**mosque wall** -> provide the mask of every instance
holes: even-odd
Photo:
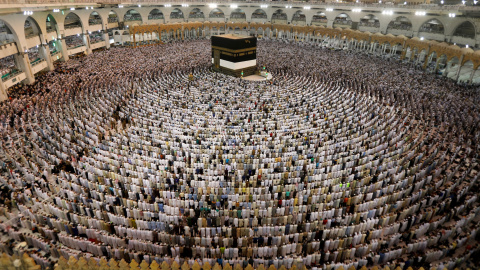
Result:
[[[34,50],[43,51],[43,60],[48,61],[45,70],[53,70],[53,60],[68,61],[68,56],[77,53],[90,53],[94,50],[104,47],[108,48],[111,43],[158,40],[171,38],[180,39],[198,37],[208,37],[215,34],[228,33],[239,33],[264,37],[316,41],[335,38],[342,38],[357,44],[348,46],[357,46],[359,41],[356,37],[365,33],[369,40],[363,39],[371,49],[375,44],[373,36],[405,39],[404,43],[396,48],[403,57],[407,54],[408,40],[435,41],[443,47],[459,46],[458,50],[464,48],[462,62],[474,61],[479,54],[471,49],[480,46],[480,36],[478,32],[480,20],[469,15],[474,7],[453,6],[447,9],[443,7],[402,6],[334,5],[330,3],[310,5],[300,4],[284,5],[271,3],[267,4],[246,3],[232,4],[228,3],[210,4],[192,2],[188,4],[168,4],[106,5],[88,3],[69,6],[64,5],[58,8],[33,5],[18,7],[16,12],[10,12],[6,10],[0,16],[1,33],[0,38],[0,59],[23,52],[31,55]],[[17,64],[14,83],[20,83],[20,73],[28,79],[27,83],[33,83],[34,79],[31,63],[24,57],[23,63]],[[132,35],[132,28],[150,25],[166,25],[161,32],[139,35]],[[0,92],[12,85],[11,78],[7,76],[0,83]],[[384,47],[385,51],[392,52],[391,48]],[[423,53],[427,58],[432,53]],[[467,25],[471,32],[465,31]]]

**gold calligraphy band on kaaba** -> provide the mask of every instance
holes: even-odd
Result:
[[[225,51],[233,53],[237,53],[249,51],[254,50],[256,50],[256,47],[252,47],[243,49],[233,50],[222,47],[214,46],[212,46],[212,49],[217,49],[221,51]]]

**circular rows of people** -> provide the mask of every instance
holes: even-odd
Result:
[[[393,62],[387,62],[357,53],[323,50],[312,44],[291,44],[274,41],[261,41],[257,60],[274,74],[273,81],[249,82],[208,71],[211,61],[208,41],[191,41],[137,49],[115,48],[65,63],[33,86],[25,86],[29,95],[19,95],[2,105],[2,181],[7,188],[0,198],[5,205],[3,231],[12,241],[2,243],[6,252],[19,251],[13,244],[26,240],[26,249],[39,264],[49,266],[61,256],[89,256],[141,261],[166,260],[236,264],[302,266],[324,268],[328,265],[360,266],[377,264],[426,266],[433,264],[452,268],[477,251],[476,235],[478,216],[476,186],[479,116],[476,89],[454,85]]]

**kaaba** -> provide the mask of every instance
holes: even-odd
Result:
[[[212,61],[214,70],[228,75],[239,77],[252,75],[256,73],[256,44],[257,42],[256,37],[252,37],[228,34],[211,36],[212,52]]]

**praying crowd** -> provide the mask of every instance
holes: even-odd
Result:
[[[209,40],[194,40],[133,49],[116,47],[62,63],[54,71],[44,74],[36,84],[19,87],[9,94],[10,100],[0,103],[0,249],[7,254],[27,253],[43,268],[51,268],[61,256],[132,261],[194,263],[265,266],[325,269],[371,266],[442,268],[471,267],[479,260],[478,164],[480,119],[478,87],[459,85],[391,59],[380,58],[354,51],[337,51],[321,48],[318,44],[268,40],[258,41],[257,63],[274,75],[269,81],[251,81],[211,72],[211,46]]]

